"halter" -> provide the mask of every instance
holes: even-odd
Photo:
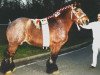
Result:
[[[78,16],[75,11],[75,7],[73,7],[71,6],[72,9],[71,14],[71,20],[74,13],[75,17],[76,15],[77,21],[78,23],[79,19],[82,23],[82,18],[87,15],[84,13],[82,14],[84,15]]]
[[[75,17],[76,15],[77,21],[78,23],[79,19],[82,23],[82,18],[87,15],[84,13],[82,14],[84,15],[78,16],[75,11],[75,7],[71,6],[72,9],[71,14],[71,20],[74,13]],[[78,24],[76,24],[79,31],[80,31],[80,28]]]

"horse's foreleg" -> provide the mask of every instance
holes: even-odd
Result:
[[[16,50],[18,46],[18,44],[9,44],[8,48],[7,49],[4,53],[4,57],[1,63],[1,69],[3,73],[5,73],[9,71],[13,71],[15,67],[15,65],[13,61],[13,58],[15,54]]]
[[[50,57],[47,61],[46,66],[47,69],[46,70],[47,73],[51,73],[58,72],[58,68],[56,64],[56,62],[60,48],[60,46],[53,46],[55,47],[51,48],[51,50],[52,48]]]
[[[46,72],[48,73],[52,73],[59,70],[58,69],[58,68],[56,64],[56,60],[58,56],[59,55],[55,55],[51,54],[50,58],[47,60],[46,67],[47,67]]]

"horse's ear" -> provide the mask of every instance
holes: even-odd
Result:
[[[82,5],[78,2],[74,2],[73,5],[75,7],[80,7]]]
[[[74,2],[73,5],[75,8],[77,6],[77,2]]]
[[[71,4],[70,7],[72,8],[77,7],[73,4]]]
[[[71,9],[75,9],[77,7],[73,5],[75,4],[72,4],[70,5]]]

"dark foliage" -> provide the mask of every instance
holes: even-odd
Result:
[[[42,18],[50,15],[54,12],[64,4],[64,0],[57,0],[59,1],[55,0],[45,0],[41,1],[43,0],[40,1],[36,0],[32,0],[32,3],[29,3],[27,0],[27,5],[26,5],[22,3],[19,2],[21,1],[16,0],[8,2],[8,0],[3,0],[3,5],[1,0],[0,2],[1,4],[0,5],[0,23],[8,23],[10,18],[11,22],[13,20],[20,17],[24,17],[35,18]]]

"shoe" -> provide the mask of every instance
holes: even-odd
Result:
[[[97,68],[93,66],[92,66],[88,67],[92,69]]]

